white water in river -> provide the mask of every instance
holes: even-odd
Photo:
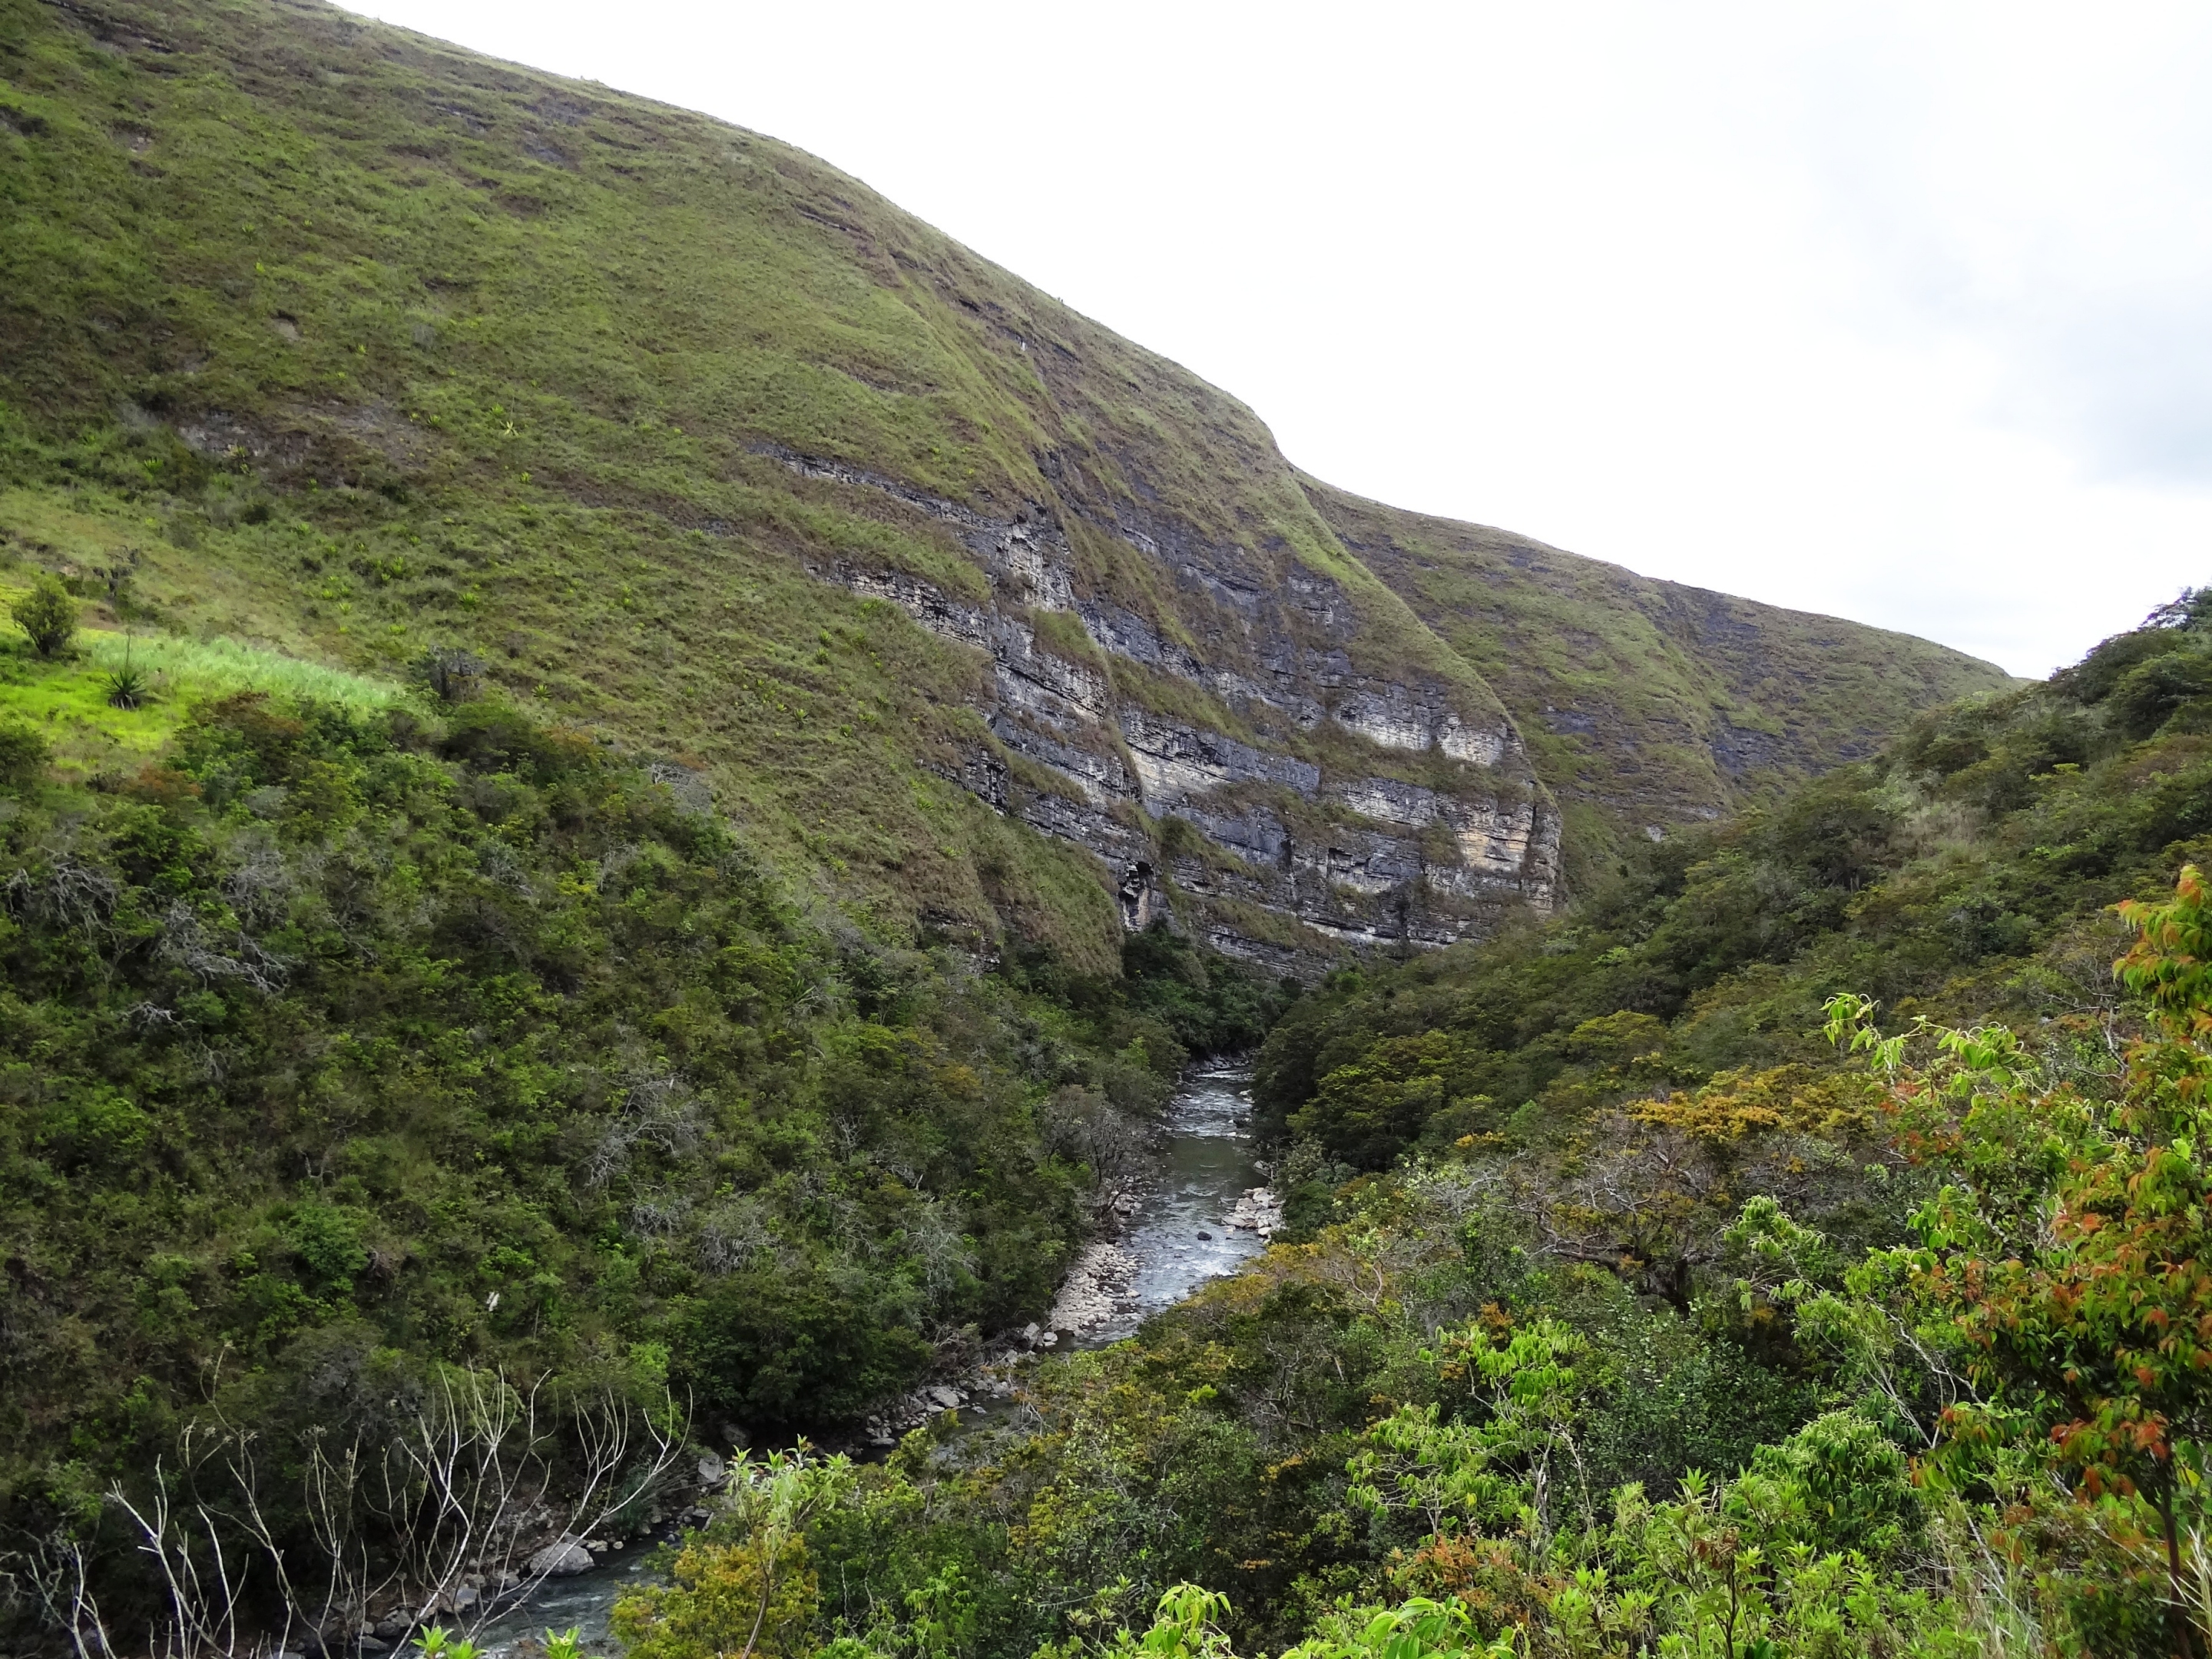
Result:
[[[1262,1247],[1257,1232],[1229,1228],[1227,1215],[1244,1192],[1260,1184],[1249,1130],[1250,1075],[1247,1066],[1222,1066],[1193,1073],[1172,1101],[1165,1124],[1166,1148],[1155,1186],[1134,1213],[1120,1243],[1139,1261],[1132,1285],[1137,1309],[1079,1336],[1074,1346],[1101,1347],[1131,1335],[1143,1320],[1183,1300],[1206,1281],[1230,1274]]]
[[[541,1644],[548,1631],[558,1634],[574,1628],[586,1648],[592,1653],[611,1654],[617,1650],[609,1629],[613,1604],[642,1583],[659,1581],[647,1576],[643,1559],[652,1545],[640,1540],[618,1555],[611,1550],[591,1571],[570,1577],[549,1579],[523,1601],[486,1622],[473,1638],[482,1653],[508,1654],[525,1638]],[[393,1659],[415,1659],[410,1645]]]
[[[1132,1335],[1142,1320],[1176,1304],[1208,1281],[1231,1273],[1263,1247],[1256,1231],[1229,1228],[1225,1219],[1243,1193],[1260,1184],[1249,1127],[1249,1068],[1222,1066],[1191,1073],[1171,1103],[1164,1127],[1165,1145],[1155,1185],[1130,1218],[1120,1243],[1139,1263],[1130,1286],[1135,1308],[1077,1336],[1072,1346],[1085,1349],[1105,1346]],[[611,1551],[587,1573],[547,1582],[526,1601],[487,1622],[475,1637],[481,1650],[494,1654],[508,1651],[520,1640],[575,1627],[588,1650],[612,1652],[608,1621],[614,1602],[646,1579],[641,1558],[650,1547],[641,1542],[619,1553]],[[963,1419],[997,1414],[971,1410]]]

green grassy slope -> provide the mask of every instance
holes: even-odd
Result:
[[[1340,540],[1251,411],[1181,370],[1090,324],[813,159],[707,118],[496,64],[314,4],[0,3],[0,561],[53,569],[178,633],[248,638],[354,670],[395,675],[431,645],[472,647],[503,690],[545,717],[598,727],[704,774],[769,855],[900,931],[920,921],[976,940],[1017,933],[1104,967],[1126,917],[1200,895],[1212,937],[1261,956],[1415,928],[1443,939],[1556,896],[1558,747],[1537,728],[1539,769],[1485,678],[1513,660],[1521,708],[1583,672],[1529,646],[1562,611],[1633,662],[1645,624],[1613,595],[1631,578],[1580,562],[1581,597],[1514,601],[1507,650],[1440,634]],[[1875,736],[1979,667],[1916,644],[1916,671],[1850,715]],[[1687,761],[1660,718],[1623,706],[1663,783],[1620,810],[1665,818]],[[1739,605],[1779,682],[1802,683],[1829,642]],[[1765,730],[1785,717],[1747,690],[1733,718]],[[1163,843],[1158,815],[1182,809],[1198,833]],[[1820,732],[1807,753],[1831,758],[1851,737]]]
[[[1595,861],[1645,830],[1712,818],[1770,794],[1778,784],[1869,756],[1916,710],[2009,684],[1997,666],[1906,635],[1637,575],[1509,532],[1403,512],[1309,481],[1308,492],[1342,541],[1489,681],[1514,712],[1547,782],[1567,808],[1572,849]]]

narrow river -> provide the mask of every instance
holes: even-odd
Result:
[[[1070,1334],[1063,1345],[1080,1349],[1102,1347],[1132,1335],[1143,1320],[1182,1301],[1211,1279],[1228,1275],[1264,1247],[1260,1230],[1229,1224],[1242,1197],[1261,1184],[1250,1133],[1250,1073],[1246,1066],[1218,1066],[1191,1072],[1169,1107],[1161,1161],[1152,1188],[1130,1216],[1118,1243],[1134,1261],[1109,1316]],[[610,1552],[587,1573],[546,1582],[528,1599],[483,1624],[474,1638],[484,1654],[512,1653],[521,1642],[574,1627],[592,1651],[611,1652],[609,1620],[613,1603],[645,1579],[646,1543]],[[963,1416],[997,1416],[987,1407]]]
[[[1124,1311],[1089,1329],[1075,1333],[1074,1346],[1086,1348],[1109,1346],[1133,1334],[1143,1320],[1186,1298],[1206,1281],[1230,1274],[1262,1247],[1258,1231],[1228,1224],[1240,1197],[1261,1184],[1249,1128],[1249,1067],[1224,1066],[1191,1073],[1171,1103],[1165,1125],[1166,1145],[1153,1188],[1132,1216],[1119,1244],[1136,1259]]]

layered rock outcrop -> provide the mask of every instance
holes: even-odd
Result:
[[[1170,563],[1158,535],[1109,518],[1115,539],[1164,575],[1173,605],[1149,616],[1085,570],[1058,502],[1031,501],[1000,519],[836,461],[776,450],[774,456],[798,475],[878,494],[950,530],[989,585],[980,604],[919,574],[842,560],[809,566],[817,576],[896,607],[933,635],[984,653],[991,668],[975,706],[985,734],[939,769],[998,811],[1089,850],[1118,872],[1124,926],[1136,929],[1170,912],[1169,885],[1195,903],[1204,933],[1220,949],[1291,969],[1343,945],[1441,945],[1490,927],[1507,908],[1550,909],[1557,896],[1560,823],[1509,716],[1480,687],[1413,666],[1394,675],[1354,659],[1358,614],[1335,579],[1290,558],[1276,570],[1256,569],[1234,548]]]

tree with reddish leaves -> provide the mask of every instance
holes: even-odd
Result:
[[[2118,907],[2138,937],[2115,972],[2149,1005],[2148,1031],[2128,1048],[2118,1087],[2101,1100],[2049,1079],[2004,1030],[1948,1031],[1924,1025],[1905,1037],[1881,1038],[1870,1024],[1871,1005],[1846,997],[1832,1005],[1832,1034],[1871,1053],[1905,1138],[1936,1146],[1958,1175],[1914,1218],[1921,1246],[1874,1254],[1852,1276],[1855,1291],[1878,1295],[1911,1328],[1930,1368],[1953,1373],[1922,1395],[1936,1407],[1928,1477],[1972,1486],[1977,1464],[1999,1445],[2039,1446],[2043,1461],[2130,1568],[2155,1584],[2174,1651],[2197,1659],[2212,1634],[2212,1517],[2207,1515],[2208,1442],[2212,1442],[2212,893],[2195,867],[2185,868],[2171,901]],[[1905,1060],[1913,1036],[1935,1040],[1936,1057],[1923,1066]]]

